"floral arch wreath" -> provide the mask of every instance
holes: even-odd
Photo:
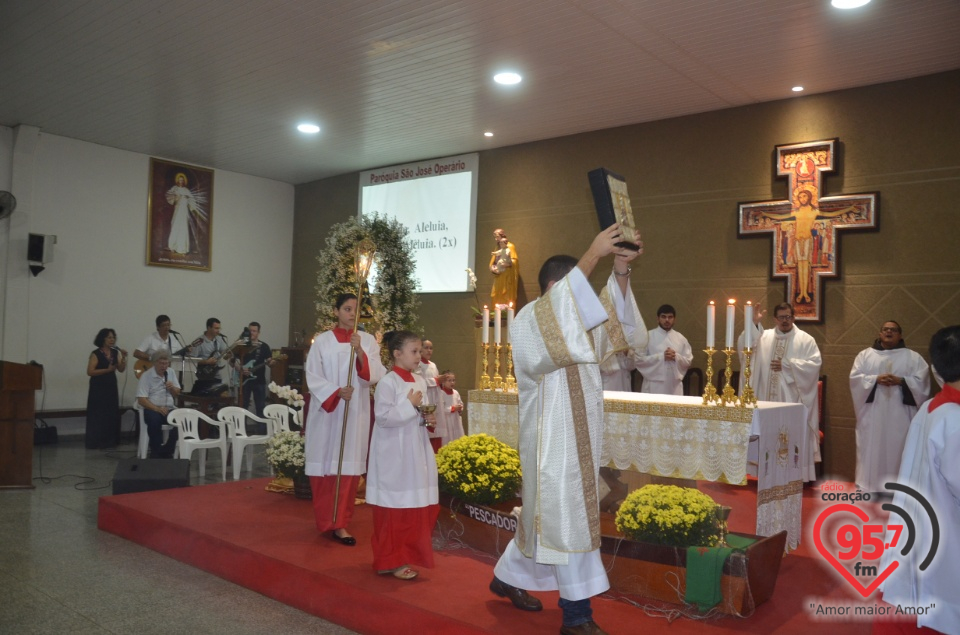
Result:
[[[372,293],[365,288],[361,316],[367,316],[366,330],[377,336],[378,341],[384,332],[403,329],[412,330],[418,322],[420,301],[416,291],[416,282],[413,277],[415,265],[406,249],[407,228],[395,219],[388,219],[375,214],[369,217],[353,218],[333,226],[326,240],[326,246],[317,257],[319,267],[316,288],[317,331],[325,331],[335,327],[334,310],[337,296],[342,293],[357,293],[357,283],[354,267],[355,246],[364,238],[371,240],[377,248],[375,264],[377,276]]]

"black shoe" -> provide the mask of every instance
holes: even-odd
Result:
[[[530,595],[524,590],[507,584],[495,577],[494,577],[489,586],[490,591],[500,597],[507,597],[513,604],[516,608],[527,611],[542,611],[542,604],[540,600]]]
[[[332,539],[346,546],[356,546],[356,541],[355,537],[351,536],[344,537],[338,536],[335,530],[328,533]]]
[[[569,627],[565,626],[561,628],[560,633],[562,635],[608,635],[592,620],[579,625]]]

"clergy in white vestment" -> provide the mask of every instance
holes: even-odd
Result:
[[[440,391],[439,372],[435,363],[431,361],[433,353],[433,343],[429,340],[422,340],[421,360],[415,372],[423,378],[427,389],[424,395],[424,404],[440,405]],[[436,427],[428,433],[435,453],[441,447],[442,439],[446,432],[445,425],[445,419],[438,418]]]
[[[625,297],[629,284],[630,263],[640,253],[614,246],[623,239],[616,223],[599,234],[579,262],[568,256],[554,256],[545,262],[538,276],[542,297],[524,307],[514,319],[511,334],[520,405],[519,450],[523,472],[521,519],[516,533],[496,565],[490,588],[496,595],[509,598],[518,609],[540,611],[543,604],[525,590],[559,590],[564,632],[602,633],[593,621],[589,598],[610,588],[600,554],[600,531],[598,493],[598,470],[604,434],[603,397],[600,364],[609,356],[629,348],[616,313],[607,312],[613,301],[599,299],[586,280],[601,257],[616,253],[614,265],[616,292]]]
[[[910,423],[917,411],[917,405],[925,401],[930,391],[929,367],[921,355],[907,348],[902,338],[902,328],[896,321],[888,321],[883,324],[878,338],[872,347],[861,351],[855,359],[850,375],[850,388],[857,419],[856,437],[857,447],[856,484],[866,491],[885,492],[884,484],[897,478],[903,449]]]
[[[361,475],[365,474],[370,430],[370,387],[381,379],[387,371],[381,362],[379,345],[373,335],[360,331],[353,333],[357,312],[357,297],[352,294],[340,294],[335,303],[336,327],[317,336],[308,354],[305,366],[308,387],[311,394],[305,433],[305,473],[310,477],[317,528],[343,544],[354,545],[355,540],[346,529],[352,517],[355,498]],[[345,408],[348,412],[338,496],[337,477]],[[349,369],[351,348],[356,350],[354,366]],[[333,518],[335,498],[337,506],[336,522]],[[351,387],[347,387],[348,375],[352,375]]]
[[[807,423],[807,436],[800,440],[790,440],[790,444],[796,446],[802,457],[812,455],[815,462],[820,462],[819,438],[818,384],[822,360],[820,352],[813,337],[794,326],[794,309],[790,303],[782,303],[773,309],[777,327],[764,330],[760,323],[764,313],[758,305],[754,314],[751,371],[751,384],[758,400],[802,404],[806,407]],[[811,464],[801,465],[801,476],[804,481],[816,481],[815,467]],[[745,365],[742,353],[744,334],[740,335],[739,345],[741,369]],[[745,378],[741,372],[740,389],[742,393]]]
[[[936,552],[927,565],[923,566],[930,557],[934,534],[930,515],[915,497],[899,490],[894,494],[893,505],[903,510],[916,524],[915,544],[905,557],[900,546],[885,550],[879,569],[885,572],[895,559],[900,564],[881,585],[884,601],[895,606],[927,609],[916,617],[917,626],[952,634],[960,634],[960,586],[956,581],[960,552],[960,466],[960,377],[960,325],[943,328],[933,336],[930,345],[931,362],[945,381],[942,392],[921,405],[909,428],[897,481],[923,496],[935,512],[939,530]],[[893,542],[894,529],[888,531],[887,541]],[[891,522],[899,516],[891,515]]]
[[[644,350],[647,344],[647,331],[631,287],[627,285],[626,294],[617,292],[619,286],[616,278],[620,277],[615,271],[607,281],[605,292],[601,296],[601,301],[608,302],[613,306],[605,307],[607,311],[616,313],[620,322],[624,337],[630,347],[627,351],[619,352],[608,357],[600,366],[603,389],[609,391],[632,392],[631,371],[635,369],[635,355]],[[630,275],[629,270],[625,276]]]
[[[649,331],[647,348],[636,357],[636,367],[643,376],[642,393],[654,394],[683,395],[683,386],[682,381],[693,360],[692,349],[687,339],[673,328],[675,322],[676,312],[673,306],[665,304],[657,309],[658,327]]]

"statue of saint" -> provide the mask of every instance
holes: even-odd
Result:
[[[499,228],[494,231],[494,237],[498,248],[492,252],[489,268],[494,277],[493,287],[491,293],[491,297],[493,305],[502,305],[506,306],[511,303],[516,307],[517,299],[519,270],[518,265],[519,261],[515,246],[508,240],[504,230]]]

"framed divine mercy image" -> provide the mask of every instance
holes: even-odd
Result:
[[[150,163],[147,220],[147,265],[170,267],[207,271],[211,270],[214,170],[155,158],[151,158]]]

